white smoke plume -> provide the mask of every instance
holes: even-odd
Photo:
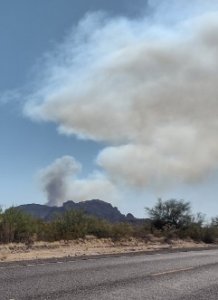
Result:
[[[64,201],[71,200],[78,202],[78,201],[87,200],[91,198],[94,199],[103,199],[106,201],[111,201],[116,202],[119,197],[119,194],[115,186],[104,177],[102,173],[95,172],[85,179],[81,179],[78,177],[82,167],[73,157],[69,156],[64,156],[57,159],[50,165],[40,171],[39,176],[40,181],[42,185],[42,188],[46,195],[48,201],[47,204],[52,206],[56,206],[61,205]]]
[[[131,20],[123,17],[112,19],[101,13],[87,15],[47,63],[42,84],[37,93],[33,94],[25,107],[25,112],[33,119],[56,122],[61,133],[101,142],[105,141],[108,145],[97,157],[96,162],[113,182],[144,188],[168,186],[179,183],[191,183],[201,180],[218,169],[218,46],[218,1],[204,1],[200,0],[188,1],[172,1],[151,1],[152,16]]]

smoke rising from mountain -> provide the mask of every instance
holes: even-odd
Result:
[[[50,165],[43,169],[39,173],[39,177],[42,187],[43,191],[45,192],[47,200],[47,204],[53,206],[57,206],[61,205],[64,201],[71,200],[78,202],[84,200],[88,200],[90,196],[94,199],[100,199],[111,200],[116,201],[120,197],[118,192],[115,186],[106,178],[101,173],[95,172],[91,174],[88,178],[84,179],[80,179],[78,176],[82,169],[82,167],[73,157],[69,156],[64,156],[57,159]]]
[[[57,205],[61,199],[66,200],[68,199],[69,189],[69,180],[70,176],[75,174],[80,171],[81,167],[80,164],[75,161],[72,157],[68,156],[63,157],[56,160],[49,166],[40,171],[39,175],[43,190],[46,194],[47,199],[49,205]]]
[[[187,1],[149,1],[153,11],[152,16],[133,20],[122,17],[113,19],[101,13],[87,15],[47,63],[42,84],[37,93],[33,94],[25,107],[25,112],[34,119],[57,122],[59,132],[69,135],[75,135],[80,138],[103,142],[109,145],[99,153],[96,162],[104,171],[108,182],[142,188],[151,187],[155,189],[180,183],[192,183],[201,180],[218,169],[218,120],[218,1],[206,1],[196,0],[187,4]]]

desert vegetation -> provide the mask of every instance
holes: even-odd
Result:
[[[165,201],[159,199],[153,208],[145,208],[149,218],[144,220],[141,224],[125,222],[121,223],[111,223],[83,213],[82,211],[70,210],[61,215],[57,215],[52,221],[45,221],[34,218],[18,209],[13,207],[0,212],[0,244],[15,243],[24,243],[30,246],[36,241],[45,241],[49,242],[74,240],[84,238],[87,236],[93,236],[100,239],[105,238],[110,238],[115,241],[127,238],[132,238],[147,239],[151,235],[162,238],[166,241],[174,239],[191,239],[198,242],[215,243],[218,239],[218,217],[214,217],[208,223],[203,215],[199,213],[194,216],[191,212],[190,203],[182,200],[175,200],[173,199]]]
[[[153,208],[145,208],[150,218],[151,226],[151,231],[156,235],[162,235],[167,239],[171,239],[176,238],[185,239],[189,238],[195,241],[199,242],[201,241],[207,243],[215,243],[218,238],[218,217],[213,218],[209,221],[206,221],[206,216],[201,213],[193,214],[192,215],[190,203],[182,200],[178,200],[172,199],[166,201],[162,201],[162,199],[159,199]]]

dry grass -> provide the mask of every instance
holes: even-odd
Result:
[[[24,244],[14,244],[0,245],[0,261],[15,261],[39,259],[54,258],[58,258],[70,256],[74,257],[77,256],[111,254],[125,253],[129,252],[148,251],[163,249],[184,248],[206,247],[205,243],[198,243],[188,240],[171,240],[166,243],[163,238],[158,238],[151,235],[144,239],[139,239],[131,238],[118,241],[114,241],[110,239],[97,239],[92,236],[87,236],[86,239],[80,239],[66,242],[62,241],[49,243],[47,242],[36,242],[29,248]]]

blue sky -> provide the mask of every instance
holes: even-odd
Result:
[[[191,202],[195,211],[201,211],[210,215],[216,215],[217,205],[217,150],[215,115],[217,107],[213,100],[217,84],[215,79],[206,82],[205,78],[216,78],[216,72],[211,65],[216,65],[217,61],[208,43],[208,37],[213,40],[213,34],[217,29],[216,17],[218,1],[208,1],[206,8],[201,0],[193,0],[193,5],[177,7],[176,1],[150,1],[150,5],[141,0],[130,1],[84,0],[77,1],[67,0],[0,0],[0,63],[1,69],[0,92],[1,96],[0,113],[0,204],[4,207],[26,203],[43,203],[58,204],[70,198],[77,201],[100,197],[104,200],[110,201],[124,212],[131,212],[138,216],[144,216],[144,207],[153,205],[158,197],[184,199]],[[151,107],[149,99],[155,99],[155,105]],[[188,83],[193,81],[198,83],[195,88]],[[55,196],[56,186],[62,187]],[[193,52],[196,62],[188,55]],[[174,106],[174,96],[179,103]],[[205,99],[209,99],[209,104],[205,106]],[[201,89],[201,78],[205,79]],[[194,48],[199,43],[199,51]]]
[[[13,92],[31,84],[30,79],[36,67],[38,62],[45,53],[53,50],[54,46],[62,41],[64,37],[88,11],[105,10],[114,15],[123,14],[131,16],[138,14],[145,1],[137,0],[134,5],[131,1],[83,0],[78,1],[66,0],[23,0],[19,1],[9,0],[0,0],[0,27],[1,49],[0,61],[1,71],[0,90],[1,94]],[[35,123],[23,116],[22,107],[22,95],[16,99],[12,99],[6,104],[0,105],[0,135],[1,139],[0,156],[0,176],[1,180],[0,197],[0,203],[2,207],[24,203],[45,203],[45,197],[40,191],[37,178],[37,172],[58,157],[65,155],[74,155],[84,162],[85,172],[89,172],[96,153],[102,147],[97,143],[90,141],[82,141],[57,134],[55,125],[47,123]]]

